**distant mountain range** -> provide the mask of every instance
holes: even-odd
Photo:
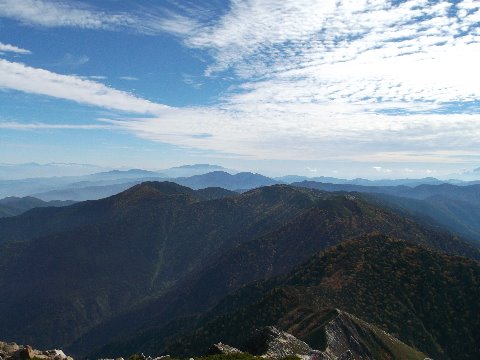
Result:
[[[244,191],[263,186],[274,185],[280,183],[277,181],[259,174],[256,174],[248,172],[242,172],[232,175],[223,171],[216,171],[205,174],[198,175],[187,178],[180,178],[174,179],[176,183],[196,189],[214,186],[236,191]]]
[[[371,194],[371,201],[376,201],[380,204],[415,217],[417,221],[434,222],[473,241],[480,241],[480,185],[426,184],[413,186],[414,181],[437,183],[437,179],[428,178],[419,180],[411,180],[409,185],[381,186],[356,185],[351,183],[324,183],[316,181],[293,182],[292,186],[313,188],[325,191],[339,191]],[[98,173],[79,178],[32,179],[12,181],[0,181],[0,193],[25,195],[30,193],[29,198],[34,197],[43,201],[80,201],[100,199],[116,194],[144,181],[164,181],[163,174],[137,169],[123,171],[116,170]],[[211,187],[219,187],[232,191],[240,192],[263,186],[278,184],[279,180],[252,173],[239,173],[233,174],[223,171],[215,171],[204,174],[167,180],[195,189]],[[42,204],[38,200],[30,206],[21,206],[16,209],[0,204],[0,216],[10,216],[19,214],[36,206],[54,206],[53,202],[48,205]],[[207,171],[218,166],[201,164],[174,168],[174,171]],[[302,177],[291,177],[287,180],[297,180]],[[390,182],[401,182],[401,180],[391,180]],[[51,190],[38,192],[47,189]]]
[[[408,345],[436,359],[470,359],[475,357],[479,341],[480,249],[436,225],[417,222],[403,211],[388,207],[368,195],[332,192],[296,186],[278,185],[260,187],[241,194],[220,188],[193,189],[171,182],[144,182],[108,198],[77,203],[66,207],[35,208],[17,216],[0,219],[0,287],[6,296],[0,297],[0,333],[3,337],[48,348],[62,348],[78,356],[93,354],[99,357],[129,355],[138,352],[184,356],[203,353],[213,343],[224,341],[234,346],[241,346],[251,331],[258,327],[276,325],[323,351],[326,325],[337,308],[355,317],[366,333],[379,334],[373,327],[387,331]],[[229,176],[213,173],[223,179]],[[370,344],[382,343],[378,338]],[[368,338],[361,335],[362,344]]]
[[[68,163],[54,163],[42,164],[31,162],[33,163],[15,164],[0,163],[0,180],[12,180],[67,177],[79,177],[93,175],[93,177],[98,176],[115,176],[120,175],[124,177],[141,175],[172,177],[185,177],[202,174],[214,171],[226,171],[232,173],[236,173],[237,171],[227,169],[219,165],[203,164],[184,165],[170,168],[166,168],[158,171],[149,171],[140,169],[122,170],[111,170],[98,166],[86,164]]]
[[[328,184],[377,187],[391,187],[400,186],[415,187],[421,185],[438,185],[446,183],[461,186],[476,184],[480,181],[442,180],[434,178],[386,180],[369,180],[360,178],[351,180],[328,177],[317,177],[311,178],[294,175],[272,178],[257,174],[246,172],[240,172],[217,165],[205,164],[195,164],[193,165],[186,165],[155,171],[150,171],[139,169],[103,171],[81,176],[66,176],[25,178],[14,180],[3,180],[0,175],[0,197],[17,196],[17,197],[32,196],[46,201],[55,200],[71,200],[80,201],[97,199],[113,195],[143,181],[173,181],[196,189],[204,187],[221,187],[236,191],[245,191],[256,187],[280,183],[319,182]],[[52,165],[57,169],[70,168],[78,168],[77,164],[52,164],[48,165],[30,164],[18,165],[19,169],[23,167],[47,168]],[[6,164],[0,166],[0,172],[3,172],[3,178],[8,178],[8,169],[16,168],[16,166]]]
[[[0,197],[19,196],[17,197],[31,196],[39,198],[46,201],[55,200],[71,200],[80,201],[97,199],[113,195],[141,182],[151,180],[163,181],[179,178],[183,179],[189,177],[201,175],[216,171],[221,171],[227,174],[234,174],[238,172],[226,169],[218,165],[200,164],[188,165],[166,169],[159,172],[150,171],[139,169],[105,171],[81,176],[43,177],[33,178],[28,178],[13,180],[0,180]],[[216,186],[214,181],[207,182],[207,186],[193,186],[197,188],[202,187]],[[247,187],[240,187],[240,189],[249,189],[250,184],[248,182]]]
[[[460,186],[450,184],[430,185],[420,185],[415,187],[401,186],[365,186],[346,184],[333,184],[304,181],[299,183],[292,183],[293,186],[305,187],[325,191],[340,191],[371,194],[371,200],[375,199],[380,204],[416,217],[419,221],[434,222],[473,241],[480,241],[480,184]]]
[[[197,175],[201,175],[206,174],[211,172],[222,171],[232,174],[239,172],[231,169],[227,169],[223,167],[218,165],[206,164],[195,164],[193,165],[184,165],[161,170],[160,172],[170,178],[189,177]]]
[[[89,164],[67,163],[54,163],[41,164],[32,162],[30,163],[16,164],[0,163],[0,180],[8,180],[32,178],[67,176],[81,176],[105,170],[104,168],[94,165]]]
[[[342,185],[380,186],[404,186],[415,187],[421,185],[438,185],[442,184],[465,185],[470,185],[480,183],[480,180],[474,181],[466,181],[454,179],[442,180],[433,177],[429,177],[418,179],[384,179],[372,180],[360,178],[350,179],[344,179],[332,177],[326,177],[322,176],[318,177],[310,177],[294,175],[287,175],[289,176],[276,177],[275,180],[288,184],[307,181],[314,182],[328,183]]]
[[[174,168],[172,172],[159,173],[135,169],[124,171],[117,170],[98,173],[81,177],[46,178],[18,180],[0,180],[0,196],[32,196],[46,201],[55,200],[71,200],[76,201],[95,200],[116,194],[144,181],[172,181],[196,189],[211,187],[220,187],[230,190],[243,191],[262,186],[280,183],[270,178],[257,174],[243,172],[234,174],[224,171],[215,171],[184,177],[172,178],[170,174],[183,174],[201,172],[217,168],[217,166],[198,165],[198,166]]]
[[[23,213],[34,208],[43,207],[58,207],[71,205],[75,201],[64,201],[54,200],[46,202],[36,198],[32,197],[25,197],[21,198],[15,197],[8,197],[0,200],[0,218],[18,215]]]
[[[116,194],[144,181],[150,181],[154,180],[159,181],[173,181],[178,184],[190,187],[194,189],[201,189],[211,187],[220,187],[228,190],[237,191],[243,191],[262,186],[277,184],[278,182],[258,174],[248,173],[238,173],[233,175],[223,171],[216,171],[205,174],[188,177],[170,178],[154,177],[149,173],[144,177],[137,179],[112,179],[113,184],[104,185],[84,186],[92,182],[78,182],[63,189],[52,190],[47,192],[33,194],[33,196],[46,200],[59,199],[66,200],[68,199],[77,201],[94,200],[107,197]],[[114,176],[110,171],[107,175]]]

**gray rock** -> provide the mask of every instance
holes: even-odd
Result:
[[[19,359],[24,360],[30,360],[34,358],[35,356],[34,350],[33,350],[31,346],[27,345],[15,353],[19,355],[17,355]]]
[[[19,350],[20,350],[20,346],[13,342],[11,343],[0,342],[0,349],[3,350],[6,355],[10,356],[12,355]]]
[[[271,359],[280,359],[290,355],[302,355],[306,356],[312,353],[312,348],[304,342],[285,332],[279,330],[273,326],[269,326],[256,331],[249,341],[247,341],[245,350],[254,355],[259,355]]]
[[[214,344],[210,347],[208,351],[208,355],[226,355],[238,353],[242,353],[243,352],[238,349],[222,343],[220,342],[221,343]]]
[[[74,359],[68,356],[61,350],[47,350],[43,351],[35,349],[28,345],[23,346],[15,343],[10,343],[0,342],[0,357],[4,360],[30,360],[34,359],[43,360],[72,360]]]

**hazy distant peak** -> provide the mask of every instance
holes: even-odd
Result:
[[[141,169],[136,169],[120,170],[117,169],[113,170],[103,172],[100,172],[92,175],[119,175],[123,174],[134,175],[158,175],[158,173],[152,171]]]
[[[227,169],[219,165],[209,164],[193,164],[191,165],[183,165],[175,167],[170,168],[172,169]]]
[[[230,169],[228,169],[222,166],[213,164],[186,164],[188,165],[183,165],[161,170],[161,172],[172,178],[183,177],[188,177],[197,175],[201,175],[216,171],[221,171],[229,173],[237,173],[237,171]]]

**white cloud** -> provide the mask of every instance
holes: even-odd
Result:
[[[87,78],[95,80],[106,80],[107,78],[106,76],[100,75],[93,75],[85,77],[86,78]]]
[[[18,54],[31,54],[31,51],[12,45],[8,44],[3,44],[5,43],[0,42],[0,54],[10,52]]]
[[[213,56],[214,63],[207,66],[206,75],[232,69],[242,83],[223,95],[224,104],[208,108],[175,110],[156,119],[140,119],[134,122],[122,121],[116,124],[147,138],[181,145],[235,153],[260,158],[293,159],[344,158],[374,161],[385,159],[392,161],[462,161],[462,157],[479,148],[480,125],[474,112],[467,111],[463,114],[448,114],[449,103],[473,102],[480,100],[480,72],[476,71],[480,52],[480,37],[476,21],[480,7],[476,2],[464,1],[454,6],[448,1],[409,0],[395,5],[389,1],[346,0],[339,2],[332,0],[295,0],[278,2],[274,0],[233,0],[228,12],[218,20],[207,21],[201,30],[186,35],[185,44],[193,48],[208,50]],[[207,138],[194,138],[193,133],[206,133],[213,135]],[[450,15],[458,9],[466,9],[464,14]]]
[[[480,136],[480,126],[475,115],[458,115],[455,120],[444,114],[412,115],[397,117],[351,112],[337,113],[337,108],[320,105],[305,105],[307,109],[296,107],[274,109],[265,107],[241,110],[227,106],[220,108],[203,108],[171,109],[158,113],[158,117],[120,120],[104,120],[113,125],[146,139],[163,142],[184,147],[204,149],[225,153],[232,153],[256,159],[322,160],[351,160],[371,162],[420,162],[424,161],[437,162],[461,162],[463,155],[470,154],[477,149]]]
[[[0,129],[19,130],[91,130],[112,129],[112,127],[107,125],[93,124],[61,124],[39,123],[30,123],[8,122],[0,122]]]
[[[391,169],[380,167],[382,166],[374,166],[372,167],[376,172],[380,173],[384,173],[389,174],[393,172]]]
[[[66,53],[60,61],[55,64],[56,65],[72,67],[77,67],[85,64],[89,62],[90,60],[89,56],[83,55],[78,56],[68,53]]]
[[[29,25],[35,25],[47,27],[76,27],[92,29],[98,29],[102,28],[107,29],[131,24],[133,21],[129,14],[110,14],[92,9],[83,4],[77,2],[75,7],[71,2],[59,1],[35,0],[0,0],[0,16],[15,19]]]
[[[452,102],[466,103],[480,100],[480,74],[477,70],[480,52],[479,3],[473,0],[461,1],[454,6],[449,1],[408,0],[395,5],[387,0],[244,0],[234,0],[226,13],[218,19],[199,20],[169,13],[162,17],[152,16],[143,25],[132,14],[116,17],[91,8],[81,8],[70,17],[67,10],[71,3],[26,0],[17,6],[11,1],[17,12],[8,16],[30,24],[45,26],[72,26],[92,28],[128,28],[147,33],[166,31],[181,37],[186,46],[207,51],[214,59],[205,67],[208,76],[231,68],[240,84],[226,92],[216,105],[200,107],[168,108],[111,88],[99,83],[32,68],[0,60],[0,86],[27,92],[53,96],[102,107],[153,114],[150,118],[103,120],[109,125],[153,141],[259,159],[315,160],[322,159],[366,161],[376,165],[388,162],[417,162],[446,163],[467,162],[469,157],[480,155],[478,110],[449,115],[448,108]],[[56,7],[43,9],[44,13],[62,11],[58,17],[44,16],[40,21],[26,8],[34,3]],[[7,2],[0,0],[0,14],[7,16],[1,6]],[[382,172],[392,171],[387,168],[378,168]]]
[[[163,110],[166,106],[153,103],[147,100],[139,98],[129,93],[117,90],[95,81],[83,79],[76,76],[58,74],[46,70],[30,67],[23,64],[0,59],[0,88],[10,89],[35,94],[51,96],[57,98],[69,100],[84,104],[91,105],[128,112],[137,113],[155,113]]]
[[[345,102],[404,102],[407,108],[412,101],[448,102],[477,100],[480,96],[480,89],[475,85],[480,79],[476,66],[480,49],[480,36],[472,30],[465,35],[465,30],[478,23],[476,16],[480,15],[479,7],[471,2],[460,2],[457,6],[469,8],[470,13],[465,17],[447,16],[453,4],[440,0],[435,4],[421,0],[411,0],[395,5],[388,1],[328,0],[281,1],[253,0],[249,1],[233,1],[231,11],[213,25],[188,38],[186,42],[189,46],[213,50],[215,63],[207,68],[206,74],[231,68],[242,78],[248,81],[242,87],[249,101],[272,102],[314,102],[338,100]]]
[[[136,77],[128,76],[123,76],[119,77],[119,79],[129,81],[136,81],[140,80]]]
[[[161,9],[150,8],[143,11],[137,11],[114,13],[95,8],[79,1],[26,0],[0,0],[0,17],[11,18],[29,26],[54,27],[71,27],[89,29],[118,30],[128,30],[148,34],[156,34],[160,32],[166,32],[176,35],[183,35],[192,31],[196,25],[194,21],[183,16],[171,13]]]

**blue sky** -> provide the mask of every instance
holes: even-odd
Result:
[[[51,162],[85,163],[107,167],[140,167],[154,170],[187,163],[214,163],[241,170],[251,170],[272,175],[293,173],[316,176],[389,178],[434,176],[443,177],[467,175],[480,164],[480,4],[477,0],[452,1],[315,0],[185,1],[100,1],[0,0],[0,163]]]

